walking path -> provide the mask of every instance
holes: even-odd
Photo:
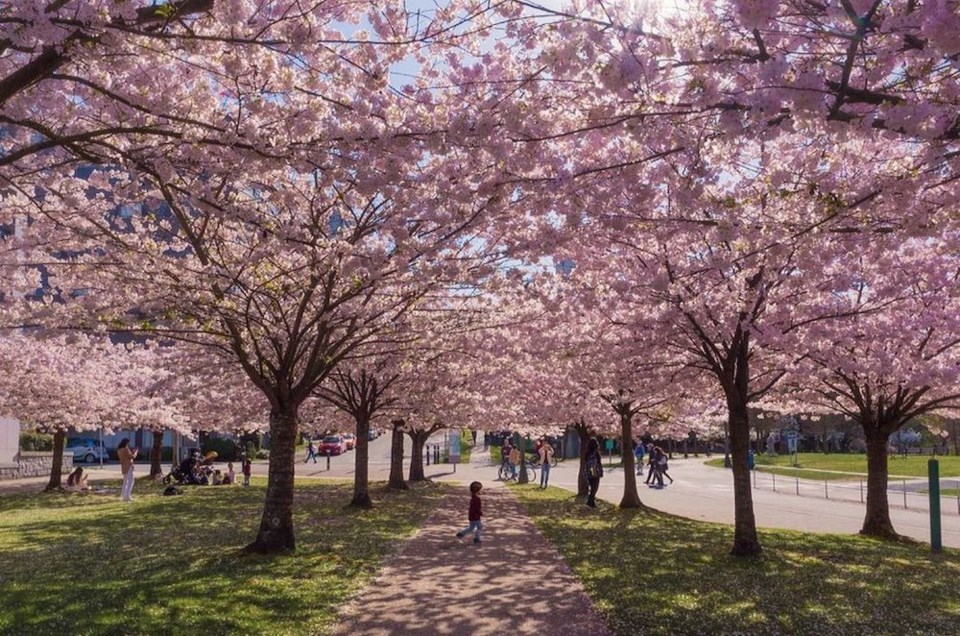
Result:
[[[342,636],[361,634],[368,636],[407,634],[469,634],[475,636],[507,634],[551,634],[605,636],[611,633],[593,608],[580,583],[552,545],[541,534],[513,496],[501,483],[488,482],[481,493],[484,509],[483,544],[475,545],[469,537],[460,544],[454,533],[467,525],[466,514],[470,496],[465,486],[459,494],[447,497],[414,537],[387,564],[375,581],[340,612],[343,621],[335,633]]]

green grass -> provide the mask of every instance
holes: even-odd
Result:
[[[265,493],[265,481],[254,478],[253,487],[184,487],[184,496],[159,497],[160,487],[142,480],[137,483],[132,505],[119,502],[119,482],[107,483],[115,489],[110,495],[21,494],[0,496],[0,599],[0,634],[266,634],[326,634],[332,629],[335,613],[346,598],[370,580],[400,539],[412,533],[437,504],[447,487],[435,484],[397,495],[374,487],[375,509],[366,512],[343,507],[352,495],[352,483],[308,481],[297,483],[295,509],[297,552],[288,556],[239,556],[237,551],[254,538]]]
[[[867,470],[865,454],[824,453],[799,453],[797,457],[798,467],[791,466],[791,455],[781,455],[771,456],[757,453],[755,460],[757,470],[807,479],[822,480],[855,480],[866,476]],[[890,478],[926,478],[928,469],[927,465],[930,457],[910,456],[906,458],[889,459],[888,466]],[[960,456],[937,456],[941,478],[960,477]],[[707,466],[723,467],[723,457],[707,460]]]
[[[960,558],[955,551],[932,557],[928,547],[886,543],[854,536],[797,533],[790,531],[760,531],[764,554],[759,560],[729,557],[733,531],[729,526],[699,522],[648,510],[623,511],[601,502],[598,510],[590,510],[562,489],[540,489],[512,486],[541,530],[559,549],[615,632],[624,635],[776,634],[822,636],[828,634],[855,635],[957,634],[960,630],[960,603],[955,582],[960,574]]]
[[[940,497],[960,497],[960,489],[956,488],[940,488]],[[923,490],[916,491],[925,494],[929,493],[929,490],[923,489]]]
[[[465,464],[470,463],[473,446],[473,436],[469,430],[465,429],[461,431],[460,446],[460,462]]]

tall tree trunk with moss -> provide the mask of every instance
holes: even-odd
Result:
[[[357,432],[355,462],[355,470],[354,491],[350,506],[368,509],[374,507],[369,491],[369,440],[370,420],[365,414],[359,413],[356,418]]]
[[[268,487],[258,534],[254,542],[244,548],[244,552],[253,553],[262,553],[291,552],[295,550],[295,543],[292,512],[294,495],[294,472],[297,436],[297,406],[286,405],[281,408],[272,410],[270,416],[270,449],[268,475]]]
[[[51,470],[48,483],[45,489],[46,492],[61,490],[62,486],[63,458],[63,453],[65,445],[66,432],[61,429],[56,429],[53,438],[53,453]]]
[[[160,479],[163,475],[163,471],[161,463],[162,445],[164,432],[161,430],[159,431],[153,431],[153,439],[150,456],[151,465],[149,474],[151,479]]]
[[[620,412],[621,434],[621,445],[622,465],[624,473],[624,491],[620,504],[620,508],[642,508],[643,506],[638,494],[634,456],[633,452],[632,423],[633,414],[628,404]]]
[[[404,420],[400,419],[396,419],[391,422],[391,453],[390,474],[388,484],[388,488],[394,490],[408,490],[409,488],[403,477],[403,428],[405,424]]]

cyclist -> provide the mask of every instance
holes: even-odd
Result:
[[[501,448],[502,460],[502,466],[505,464],[509,471],[509,479],[512,479],[516,477],[516,465],[511,462],[511,456],[514,449],[508,440],[505,439]]]

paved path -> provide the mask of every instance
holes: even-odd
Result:
[[[605,636],[611,633],[595,612],[580,583],[505,487],[493,481],[482,490],[484,510],[483,544],[476,545],[468,538],[461,545],[454,533],[468,524],[465,518],[470,496],[465,486],[459,494],[447,497],[414,537],[388,563],[376,580],[340,612],[343,619],[335,635],[451,634],[481,636],[507,634],[549,634]]]

